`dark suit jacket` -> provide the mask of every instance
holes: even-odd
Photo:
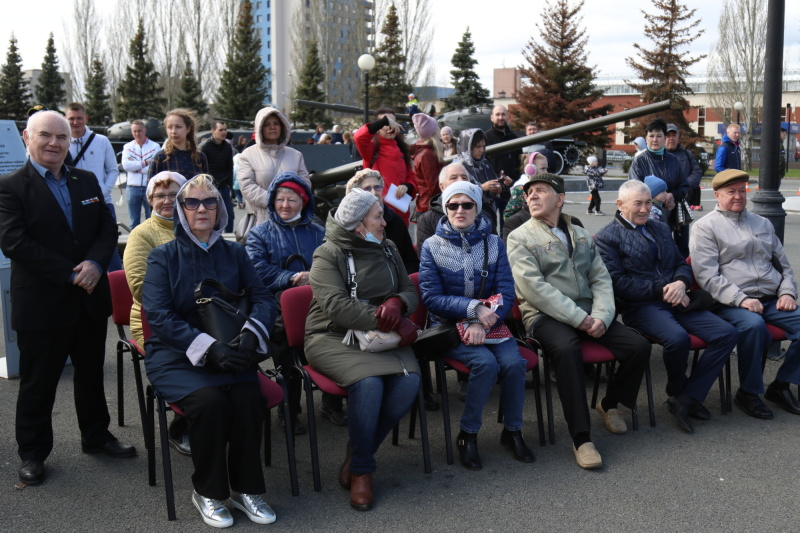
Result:
[[[84,260],[92,260],[104,268],[109,262],[117,242],[116,226],[94,173],[69,167],[69,175],[61,178],[66,179],[71,198],[73,226],[71,230],[56,199],[29,160],[22,168],[0,177],[0,248],[11,261],[12,327],[16,330],[35,331],[69,327],[77,322],[82,305],[92,319],[105,320],[111,313],[111,303],[108,279],[103,275],[91,295],[70,282],[73,268]]]

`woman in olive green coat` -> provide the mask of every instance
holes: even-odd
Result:
[[[372,474],[376,468],[374,454],[386,436],[410,408],[418,394],[419,368],[410,345],[417,337],[417,328],[407,317],[418,305],[418,296],[413,282],[409,279],[394,243],[385,239],[381,204],[374,195],[356,187],[344,198],[334,214],[329,214],[326,226],[326,242],[315,251],[310,274],[310,282],[314,294],[306,324],[305,353],[311,366],[348,390],[348,430],[350,439],[347,455],[340,473],[340,485],[350,489],[351,506],[359,511],[372,509]],[[403,338],[399,348],[377,353],[361,351],[358,344],[343,343],[349,329],[395,331]],[[357,299],[353,299],[348,281],[348,251],[355,265],[349,269],[355,276]]]

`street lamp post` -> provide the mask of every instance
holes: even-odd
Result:
[[[737,101],[733,106],[737,113],[736,120],[737,126],[738,124],[741,128],[741,112],[744,108],[744,104],[740,101]]]
[[[364,115],[364,123],[369,123],[369,72],[375,67],[375,60],[373,56],[369,54],[363,54],[358,59],[358,66],[364,73]]]

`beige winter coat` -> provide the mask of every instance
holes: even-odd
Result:
[[[267,192],[270,184],[275,177],[282,172],[290,171],[295,173],[311,185],[308,172],[305,165],[303,155],[296,150],[287,146],[291,132],[288,120],[277,110],[267,106],[258,112],[255,122],[256,144],[244,150],[239,159],[237,179],[243,196],[246,202],[248,211],[256,214],[257,219],[256,223],[262,223],[269,219],[267,208]],[[262,137],[262,125],[269,115],[276,115],[283,123],[282,134],[277,144],[273,145],[265,144]]]

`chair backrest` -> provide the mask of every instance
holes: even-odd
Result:
[[[313,295],[312,289],[310,285],[294,287],[285,290],[281,295],[280,302],[288,343],[291,348],[302,349],[304,344],[304,338],[306,321]]]
[[[421,328],[425,328],[427,325],[428,311],[423,303],[419,285],[419,273],[413,273],[408,276],[413,281],[419,297],[419,303],[415,311],[409,317],[411,321]]]
[[[120,326],[130,326],[130,315],[133,299],[124,270],[113,271],[108,273],[108,278],[110,287],[112,302],[112,318],[115,325]]]

